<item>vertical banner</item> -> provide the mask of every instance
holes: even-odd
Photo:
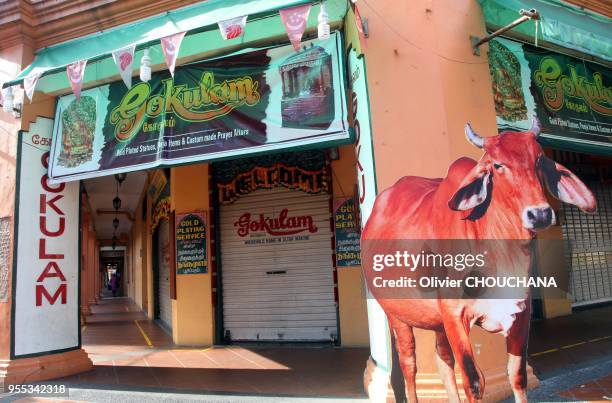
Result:
[[[207,261],[206,244],[207,235],[206,224],[206,218],[204,212],[192,212],[194,213],[178,214],[175,221],[176,255],[176,268],[177,274],[196,274],[207,273],[208,267]]]
[[[361,232],[357,226],[357,221],[355,215],[355,206],[353,198],[340,198],[334,200],[334,216],[336,265],[337,267],[356,266],[361,266],[360,249],[360,236]]]
[[[19,139],[15,231],[13,287],[15,291],[13,296],[12,359],[79,348],[79,206],[79,182],[64,183],[50,186],[47,175],[53,120],[39,117],[30,127],[30,132],[22,132]]]

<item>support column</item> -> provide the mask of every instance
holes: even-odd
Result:
[[[91,369],[93,365],[84,350],[80,348],[64,352],[17,359],[12,358],[12,350],[11,327],[15,320],[13,316],[13,298],[11,285],[16,268],[12,264],[13,260],[15,213],[16,179],[15,172],[17,157],[17,140],[21,134],[19,130],[29,131],[30,122],[35,122],[38,116],[53,118],[55,113],[56,99],[52,97],[46,97],[39,93],[35,93],[33,103],[24,102],[20,119],[0,110],[0,171],[3,177],[0,183],[0,220],[9,220],[11,229],[6,233],[0,234],[0,238],[9,239],[9,256],[0,256],[0,291],[6,290],[0,293],[0,392],[4,391],[8,384],[18,384],[68,376]],[[28,35],[33,29],[18,18],[14,23],[0,25],[0,35],[2,42],[0,49],[0,61],[3,67],[0,73],[0,81],[7,81],[31,62],[36,46]],[[21,218],[33,220],[38,216],[24,213]],[[79,217],[74,215],[67,218],[75,222]],[[17,310],[14,315],[23,314]],[[7,15],[7,22],[12,19]]]
[[[95,296],[96,304],[100,303],[101,295],[101,288],[102,280],[101,282],[100,263],[100,242],[96,239],[95,243],[94,258],[94,273],[93,273],[95,281],[94,285],[95,287]]]
[[[98,303],[96,299],[97,292],[95,285],[97,276],[95,259],[96,255],[95,249],[96,241],[96,233],[92,228],[93,226],[91,220],[88,238],[88,264],[87,270],[89,274],[88,277],[88,301],[89,305],[94,305]]]
[[[81,304],[81,313],[86,316],[91,314],[89,303],[88,290],[89,292],[88,282],[89,272],[87,269],[88,261],[89,223],[90,218],[88,213],[83,213],[83,216],[81,228],[81,252],[80,283],[81,294],[80,298]],[[86,204],[85,200],[83,204]]]

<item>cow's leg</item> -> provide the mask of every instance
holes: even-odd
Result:
[[[416,383],[416,371],[417,373],[415,350],[415,341],[412,327],[394,318],[389,317],[389,321],[394,333],[396,346],[403,375],[406,383],[409,402],[417,402]]]
[[[516,402],[527,402],[527,396],[526,392],[527,386],[527,351],[529,330],[531,311],[531,304],[528,300],[526,310],[519,313],[508,334],[506,340],[508,356],[508,373],[510,382]]]
[[[441,300],[441,312],[445,331],[454,356],[459,365],[462,376],[464,390],[469,402],[481,401],[484,392],[485,382],[484,376],[476,364],[473,353],[469,337],[470,324],[468,319],[462,316],[462,311],[452,304],[447,307]]]
[[[436,360],[439,373],[445,387],[448,397],[449,402],[460,402],[456,381],[454,368],[455,362],[452,350],[445,333],[442,331],[436,331]]]

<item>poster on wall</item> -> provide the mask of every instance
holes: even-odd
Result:
[[[359,228],[357,228],[357,221],[355,215],[355,207],[353,198],[340,198],[334,200],[333,204],[334,212],[335,245],[336,263],[336,267],[357,266],[361,266],[360,249],[360,237],[361,233]]]
[[[13,281],[14,293],[14,308],[12,334],[12,358],[19,358],[79,348],[79,213],[79,182],[51,185],[47,175],[53,120],[39,117],[35,123],[30,124],[29,131],[20,133],[18,151],[17,201],[15,220],[14,269]]]
[[[608,147],[612,153],[612,71],[606,66],[505,39],[497,39],[490,42],[489,53],[489,61],[498,126],[501,131],[506,130],[529,129],[533,117],[537,117],[542,125],[542,137],[556,139],[572,143],[585,143]]]
[[[196,274],[207,273],[208,267],[206,248],[207,231],[206,228],[206,218],[204,212],[191,212],[193,213],[177,214],[175,223],[176,253],[176,266],[177,274]]]
[[[58,98],[49,176],[54,183],[163,166],[215,160],[220,158],[308,146],[323,143],[331,145],[350,142],[347,120],[344,71],[341,67],[341,37],[337,32],[327,41],[305,41],[301,50],[296,52],[291,45],[239,52],[229,56],[177,67],[173,78],[166,70],[154,74],[150,82],[136,82],[129,91],[122,81],[83,91],[79,102],[72,94]]]

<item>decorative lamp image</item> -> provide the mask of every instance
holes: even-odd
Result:
[[[281,107],[283,127],[310,129],[327,129],[335,117],[331,57],[323,47],[311,45],[310,47],[306,47],[301,51],[287,58],[281,65],[279,69],[282,80],[282,96]]]
[[[496,41],[491,41],[489,45],[489,63],[493,89],[495,107],[497,115],[507,121],[519,121],[527,119],[527,112],[521,79],[521,68],[519,60],[508,48]]]
[[[80,101],[73,101],[61,115],[62,133],[62,142],[61,151],[58,160],[58,165],[66,167],[76,167],[86,162],[91,161],[93,153],[93,142],[96,118],[96,104],[94,99],[89,96],[82,96]]]

